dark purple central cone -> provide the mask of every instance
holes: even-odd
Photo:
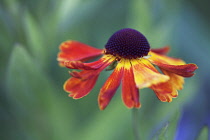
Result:
[[[114,33],[110,38],[105,46],[106,50],[106,54],[110,54],[124,58],[128,58],[129,59],[142,57],[147,55],[150,49],[150,46],[145,36],[136,30],[128,28],[124,28],[126,29],[122,29]]]

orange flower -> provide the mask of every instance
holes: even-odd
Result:
[[[106,108],[122,81],[122,99],[125,105],[129,108],[138,108],[141,106],[139,100],[139,89],[147,87],[151,88],[159,99],[164,102],[171,102],[173,98],[177,97],[178,93],[177,90],[182,90],[184,82],[184,77],[190,77],[194,75],[194,71],[198,68],[195,64],[185,64],[184,60],[169,57],[165,55],[169,50],[169,47],[165,47],[158,49],[150,49],[150,46],[146,38],[139,32],[133,29],[127,28],[118,31],[111,36],[103,50],[94,48],[92,47],[76,41],[67,41],[61,44],[57,59],[60,65],[72,69],[77,69],[82,71],[74,71],[70,72],[71,77],[64,83],[64,90],[69,93],[69,96],[75,99],[81,98],[87,95],[93,88],[99,76],[100,72],[110,65],[115,67],[113,72],[108,78],[101,89],[98,98],[99,108],[102,110]],[[85,61],[100,55],[104,55],[99,60],[89,63],[85,63]],[[159,72],[153,65],[157,65],[162,72]]]

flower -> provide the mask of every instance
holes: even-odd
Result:
[[[64,90],[69,93],[69,96],[75,99],[81,98],[87,95],[93,88],[100,74],[106,67],[110,66],[114,67],[112,74],[108,78],[100,90],[98,98],[99,108],[103,111],[110,102],[116,91],[122,82],[122,99],[125,105],[129,108],[138,108],[141,106],[139,100],[139,89],[148,87],[153,90],[158,98],[163,102],[171,102],[173,98],[177,97],[178,93],[177,90],[182,90],[184,82],[184,77],[190,77],[194,75],[194,71],[198,68],[195,64],[185,64],[184,60],[169,57],[165,55],[169,50],[169,47],[165,47],[157,49],[150,49],[150,45],[144,35],[134,29],[126,28],[118,31],[112,35],[105,46],[105,49],[97,49],[77,41],[67,41],[61,44],[57,59],[60,65],[72,69],[77,69],[82,71],[74,71],[70,72],[71,77],[64,84]],[[86,60],[102,55],[100,59],[94,62],[87,63]],[[156,65],[161,71],[160,73],[155,67]]]

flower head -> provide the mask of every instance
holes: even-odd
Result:
[[[112,35],[105,46],[106,54],[110,54],[116,56],[117,56],[120,58],[125,58],[129,59],[136,58],[140,58],[144,56],[148,55],[149,49],[150,51],[150,46],[146,38],[139,32],[133,29],[129,29],[127,28],[118,31]]]
[[[194,71],[198,68],[195,64],[185,64],[184,60],[169,57],[165,55],[169,50],[169,47],[165,47],[158,49],[150,49],[150,45],[144,35],[134,29],[126,28],[121,30],[120,30],[113,34],[108,41],[103,50],[94,48],[92,47],[76,41],[67,41],[61,44],[57,59],[60,65],[72,69],[77,69],[82,71],[74,71],[70,72],[71,77],[64,83],[64,90],[69,93],[69,96],[78,99],[87,95],[93,88],[100,74],[100,72],[110,65],[116,64],[116,65],[112,73],[108,78],[100,90],[98,98],[99,107],[101,110],[105,109],[111,100],[119,86],[122,82],[122,99],[125,105],[129,108],[138,108],[141,106],[139,100],[139,89],[147,87],[151,88],[159,99],[164,102],[171,102],[173,98],[177,97],[178,93],[177,90],[182,90],[184,82],[184,77],[190,77],[194,75]],[[95,62],[85,63],[85,61],[100,55],[103,56]],[[161,71],[160,73],[155,67],[156,65]]]

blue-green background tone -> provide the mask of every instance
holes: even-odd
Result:
[[[102,49],[110,36],[116,31],[123,28],[133,28],[143,33],[147,38],[150,43],[152,48],[158,48],[167,45],[171,46],[170,56],[184,59],[188,63],[193,63],[197,64],[199,68],[194,77],[185,80],[184,90],[179,91],[179,97],[174,99],[172,103],[164,103],[159,101],[150,89],[144,89],[140,91],[140,99],[142,106],[139,110],[139,134],[143,140],[171,140],[175,139],[180,140],[194,140],[192,139],[205,140],[210,139],[208,135],[210,123],[210,60],[210,40],[209,15],[210,11],[209,2],[206,0],[137,0],[0,0],[0,92],[0,140],[119,140],[130,140],[134,139],[132,128],[132,110],[126,108],[121,100],[120,88],[109,105],[104,111],[100,111],[98,107],[97,100],[98,93],[106,78],[110,75],[111,71],[102,73],[95,87],[88,96],[78,100],[70,99],[67,93],[63,91],[62,87],[65,80],[69,79],[68,69],[59,67],[56,59],[58,51],[58,47],[61,42],[68,40],[77,40],[95,47]]]

